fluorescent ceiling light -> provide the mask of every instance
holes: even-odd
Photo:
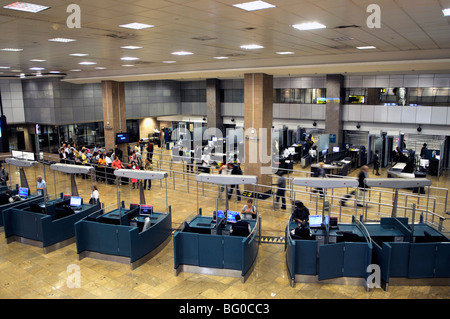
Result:
[[[121,60],[125,61],[129,61],[138,60],[140,59],[137,57],[122,57]]]
[[[4,49],[0,49],[0,50],[4,51],[17,52],[23,51],[23,49],[13,48],[2,48]]]
[[[184,51],[175,51],[177,52],[173,52],[170,54],[182,56],[185,55],[190,55],[194,54],[192,52]]]
[[[53,42],[58,42],[65,43],[77,41],[75,39],[61,38],[54,38],[52,39],[48,39],[48,41]]]
[[[245,49],[251,50],[254,49],[259,49],[264,48],[263,46],[255,44],[251,44],[249,45],[244,45],[240,46],[240,48]]]
[[[96,62],[86,61],[82,61],[84,62],[79,62],[80,65],[93,65],[98,64]]]
[[[228,59],[228,57],[224,56],[219,56],[215,57],[212,58],[220,60],[223,59]]]
[[[102,70],[107,68],[105,67],[95,67],[95,69],[97,69]]]
[[[30,3],[20,2],[14,2],[14,3],[7,5],[3,6],[3,8],[33,13],[37,13],[50,8],[50,7]]]
[[[176,63],[176,61],[163,61],[163,63]]]
[[[79,72],[83,70],[80,69],[72,69],[68,71],[75,72]]]
[[[31,67],[30,70],[38,71],[39,70],[43,70],[46,68],[38,67]]]
[[[252,11],[276,7],[276,6],[266,2],[262,1],[251,1],[253,2],[249,2],[232,5],[235,7],[248,11]]]
[[[139,23],[134,22],[136,23],[131,23],[122,25],[118,25],[120,26],[118,27],[129,28],[137,30],[148,28],[154,27],[154,25],[151,25]]]
[[[283,55],[287,55],[294,54],[294,52],[287,51],[284,51],[280,52],[276,52],[276,54]]]
[[[11,67],[1,66],[0,65],[0,69],[8,69]]]
[[[80,53],[74,53],[72,54],[68,54],[71,56],[81,57],[88,56],[88,54]]]
[[[446,16],[450,16],[450,8],[445,8],[447,9],[443,9],[442,11],[445,17]]]
[[[303,30],[302,31],[306,30],[310,30],[326,28],[326,26],[317,22],[310,22],[306,23],[298,24],[291,26],[299,30]]]
[[[40,59],[32,59],[29,61],[34,62],[46,62],[46,60]]]
[[[361,47],[357,47],[357,49],[362,50],[372,49],[376,49],[376,47],[374,46],[359,46]]]
[[[129,45],[131,46],[123,46],[120,48],[133,50],[137,49],[139,49],[143,48],[139,46],[135,46]]]
[[[50,71],[49,73],[55,74],[59,74],[61,72],[59,71]]]
[[[128,64],[124,65],[121,66],[128,67],[134,67],[134,65]]]

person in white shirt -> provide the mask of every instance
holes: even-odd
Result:
[[[92,204],[96,204],[94,203],[98,202],[99,198],[99,193],[97,188],[96,185],[92,185],[94,186],[91,186],[91,195],[90,202],[88,203]]]
[[[202,162],[202,165],[204,172],[209,174],[210,172],[210,163],[211,159],[208,151],[206,151],[205,154],[203,154],[201,158]]]

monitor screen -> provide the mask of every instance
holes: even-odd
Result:
[[[440,155],[435,155],[435,158],[438,160],[440,160]]]
[[[131,203],[130,206],[130,210],[132,210],[136,208],[139,208],[141,206],[138,204]]]
[[[153,206],[151,205],[140,205],[140,214],[143,215],[151,215],[153,211]]]
[[[124,143],[129,143],[130,139],[129,133],[117,133],[116,136],[116,142],[117,144]]]
[[[19,187],[18,194],[21,197],[28,197],[28,195],[29,189],[24,187]]]
[[[338,147],[333,147],[333,152],[339,152],[340,150],[340,148]]]
[[[222,210],[215,211],[214,209],[213,214],[213,220],[219,220],[223,218],[224,216],[224,211]]]
[[[70,201],[70,206],[75,207],[81,206],[82,204],[82,199],[81,197],[71,196]]]
[[[236,222],[235,216],[240,214],[239,212],[235,211],[227,211],[227,222],[234,223]]]
[[[309,218],[309,225],[311,228],[316,227],[321,227],[322,223],[322,216],[320,215],[310,215]]]

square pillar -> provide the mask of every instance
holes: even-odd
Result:
[[[102,89],[103,111],[105,146],[107,150],[114,149],[116,142],[116,133],[127,132],[126,121],[125,89],[124,82],[108,81],[102,81]],[[118,146],[123,152],[125,158],[126,158],[127,150],[126,144],[118,144]]]
[[[272,146],[273,104],[273,76],[261,73],[254,74],[244,74],[244,131],[245,167],[244,174],[249,175],[256,175],[258,178],[258,184],[270,186],[272,183],[272,158],[271,154]],[[261,187],[256,191],[265,192],[270,188]],[[254,186],[247,186],[246,189],[252,191]]]

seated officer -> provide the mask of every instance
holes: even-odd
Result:
[[[251,230],[250,225],[247,221],[242,221],[239,214],[235,216],[236,222],[237,223],[232,224],[230,231],[230,234],[233,236],[242,236],[246,237],[250,234]]]
[[[307,222],[309,219],[309,214],[310,216],[309,210],[308,208],[304,206],[304,204],[300,201],[296,201],[295,204],[295,208],[292,216],[294,221],[301,223],[304,221]]]
[[[296,227],[293,231],[293,235],[295,235],[295,238],[298,239],[302,239],[306,240],[311,239],[311,234],[310,230],[307,226],[306,221],[302,221],[299,226]]]

